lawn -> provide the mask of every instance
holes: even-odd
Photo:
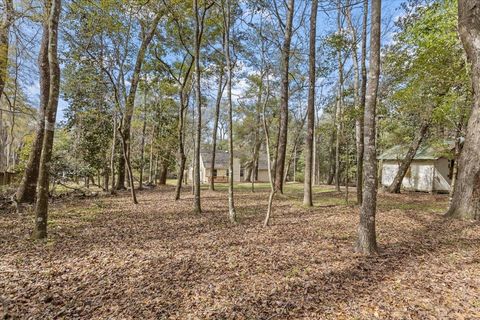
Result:
[[[315,187],[315,208],[307,209],[302,206],[302,184],[287,184],[285,195],[279,195],[275,200],[272,223],[269,228],[262,228],[269,188],[268,184],[256,185],[256,193],[251,193],[249,184],[238,184],[236,188],[236,202],[239,224],[231,225],[228,221],[227,185],[217,185],[217,191],[202,190],[202,214],[192,213],[193,196],[187,186],[180,201],[172,201],[175,187],[168,185],[138,192],[138,206],[131,204],[127,193],[81,200],[61,200],[52,205],[49,226],[49,239],[45,244],[30,240],[33,217],[0,212],[0,314],[6,318],[23,319],[79,318],[92,319],[295,319],[480,319],[480,224],[468,221],[446,220],[442,215],[448,204],[448,196],[417,193],[397,195],[379,194],[377,231],[381,255],[367,258],[353,253],[358,215],[353,188],[348,206],[344,195],[327,186]]]

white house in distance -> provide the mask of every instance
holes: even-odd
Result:
[[[228,182],[229,158],[230,154],[226,151],[217,151],[215,157],[215,169],[212,176],[211,172],[212,152],[200,152],[200,182],[203,184],[209,183],[212,178],[213,178],[215,182]],[[240,162],[240,158],[235,156],[233,160],[233,174],[234,182],[241,182],[245,181],[245,171]],[[268,176],[268,168],[266,159],[260,158],[258,165],[258,176],[257,180],[260,182],[265,182],[269,181]],[[193,166],[191,166],[188,171],[188,180],[193,182]]]
[[[402,182],[402,186],[405,190],[429,192],[449,192],[450,188],[453,163],[450,159],[452,154],[452,145],[450,142],[447,147],[442,147],[424,146],[419,148]],[[400,146],[395,146],[379,156],[381,171],[381,182],[382,186],[387,187],[391,185],[402,161],[407,153],[408,147]]]
[[[221,151],[217,151],[215,157],[215,169],[212,176],[211,172],[211,168],[212,156],[211,152],[200,152],[200,182],[203,184],[208,183],[213,176],[214,182],[228,182],[229,158],[230,156],[228,152]],[[234,182],[238,182],[242,181],[242,177],[243,172],[240,165],[240,159],[234,156],[233,163],[233,176]],[[193,167],[190,167],[188,176],[190,181],[193,181]]]

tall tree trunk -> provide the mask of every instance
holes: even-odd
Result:
[[[462,130],[464,119],[464,110],[462,110],[462,114],[459,123],[457,124],[455,136],[454,155],[452,173],[451,178],[451,182],[449,196],[449,203],[451,203],[453,199],[453,196],[455,191],[458,172],[458,162],[461,152],[462,148],[461,143],[461,138]]]
[[[221,100],[225,86],[223,83],[223,74],[224,72],[222,64],[219,71],[218,88],[215,106],[214,128],[212,134],[212,157],[210,171],[211,176],[210,185],[210,191],[215,189],[214,185],[215,183],[213,173],[215,169],[216,152],[217,136],[218,126],[220,110]]]
[[[262,69],[260,72],[261,73],[260,82],[258,88],[257,100],[255,105],[256,117],[256,122],[254,136],[254,141],[251,166],[249,167],[247,172],[245,176],[245,182],[251,182],[251,191],[254,192],[255,190],[255,181],[258,180],[258,166],[260,153],[260,149],[262,144],[262,140],[260,136],[260,128],[258,124],[262,123],[261,122],[261,112],[263,89],[263,85],[265,73]],[[263,64],[262,67],[263,70]]]
[[[8,77],[9,61],[9,40],[10,28],[14,19],[13,0],[3,0],[3,6],[2,19],[0,23],[0,98],[1,100]],[[2,122],[1,111],[0,114],[0,136],[5,132],[5,138],[0,139],[0,170],[4,170],[4,179],[6,183],[8,182],[6,179],[7,171],[9,171],[9,167],[11,156],[10,156],[13,140],[13,135],[12,135],[14,127],[12,122],[10,126],[10,136],[11,138],[10,143],[7,143],[9,134],[2,129]],[[17,87],[18,67],[15,65],[15,88]],[[12,120],[14,119],[15,115],[12,108],[12,104],[9,104]],[[16,59],[18,59],[18,54],[16,54]],[[6,159],[4,164],[4,158]],[[6,148],[6,154],[5,151],[5,146]],[[13,105],[15,105],[14,101]]]
[[[480,220],[480,163],[478,160],[480,157],[480,55],[480,5],[477,0],[458,0],[459,28],[459,33],[469,61],[471,64],[471,73],[474,96],[474,102],[468,123],[464,146],[459,159],[457,180],[452,200],[448,211],[447,216],[459,218]]]
[[[118,177],[117,184],[117,189],[125,189],[125,167],[132,166],[126,162],[130,151],[130,140],[131,122],[133,115],[136,94],[139,82],[143,64],[148,47],[155,33],[162,14],[158,12],[151,23],[150,27],[146,32],[142,30],[143,35],[140,47],[137,55],[130,86],[130,90],[126,100],[125,109],[122,126],[123,130],[122,135],[127,148],[127,153],[124,153],[124,157],[119,159]],[[130,187],[135,188],[132,184]],[[129,178],[129,182],[133,179]]]
[[[288,116],[289,110],[288,106],[289,94],[289,71],[290,51],[291,41],[293,30],[293,21],[295,0],[289,0],[287,10],[287,20],[285,26],[285,34],[281,54],[281,76],[280,99],[280,114],[277,144],[275,172],[275,188],[276,192],[283,193],[283,179],[287,146],[288,130]]]
[[[326,181],[328,185],[332,185],[334,180],[336,168],[335,155],[335,143],[334,145],[336,135],[334,130],[332,130],[330,138],[329,149],[329,167],[328,172],[327,181]]]
[[[178,151],[177,158],[178,164],[177,181],[175,195],[175,199],[176,201],[180,199],[181,189],[184,176],[185,167],[186,161],[185,149],[184,144],[184,124],[185,120],[184,113],[186,109],[185,97],[185,93],[182,87],[180,94],[180,103],[179,107],[178,114],[179,121],[177,134],[178,140]]]
[[[141,142],[140,159],[140,164],[139,181],[139,185],[138,189],[141,190],[143,189],[143,181],[144,165],[145,159],[144,161],[145,155],[145,141],[146,125],[147,121],[146,120],[147,116],[146,107],[146,99],[147,93],[145,90],[144,103],[143,121],[142,132]]]
[[[343,89],[342,90],[343,82],[343,71],[340,71],[344,68],[339,66],[339,70],[340,77],[339,86],[337,94],[336,110],[335,114],[335,164],[334,168],[335,186],[337,192],[340,192],[340,151],[341,153],[340,147],[342,132],[342,116],[343,110],[342,112],[343,105],[342,101]]]
[[[251,180],[251,182],[255,182],[257,180],[258,176],[258,165],[260,153],[260,149],[262,144],[262,140],[260,139],[259,134],[260,132],[256,131],[255,134],[255,140],[252,157],[252,163],[250,176]]]
[[[2,14],[2,20],[0,26],[0,98],[2,97],[7,78],[8,72],[9,45],[9,40],[10,28],[13,22],[14,14],[13,4],[13,0],[3,0],[4,4],[4,11]]]
[[[364,0],[363,11],[362,36],[361,45],[361,84],[360,97],[359,114],[357,118],[356,124],[357,148],[357,203],[361,205],[363,198],[363,170],[364,148],[364,114],[366,99],[367,76],[366,63],[366,57],[367,53],[366,49],[367,37],[368,8],[368,0]]]
[[[103,187],[104,191],[108,192],[109,190],[109,173],[108,158],[107,158],[104,165],[103,172]]]
[[[122,129],[120,126],[119,130],[120,138],[122,146],[123,157],[124,157],[127,170],[130,188],[131,194],[131,196],[133,204],[138,204],[138,202],[136,196],[134,182],[133,176],[133,172],[131,166],[130,158],[127,141],[123,135]]]
[[[230,0],[227,0],[223,9],[223,15],[225,43],[224,49],[225,57],[225,61],[227,68],[227,91],[228,113],[228,130],[229,156],[229,188],[228,192],[229,212],[229,218],[231,223],[236,223],[236,212],[234,204],[234,170],[233,137],[233,114],[232,91],[232,81],[233,71],[232,73],[233,66],[230,54],[230,47],[231,9]]]
[[[427,132],[430,125],[430,121],[426,119],[422,124],[419,131],[410,145],[408,150],[400,166],[392,183],[388,188],[388,192],[393,193],[400,193],[401,188],[403,179],[404,178],[413,159]]]
[[[193,0],[195,19],[195,38],[194,45],[195,67],[195,98],[197,114],[197,119],[195,137],[194,181],[194,210],[197,214],[202,212],[201,208],[200,181],[200,160],[201,138],[201,129],[202,123],[201,116],[202,112],[201,108],[202,104],[201,97],[201,83],[200,56],[201,34],[201,28],[200,24],[204,21],[201,22],[198,5],[198,0]]]
[[[156,123],[153,127],[151,137],[150,145],[149,164],[149,184],[153,184],[153,150],[155,135],[156,127]]]
[[[267,123],[266,118],[266,107],[268,103],[270,92],[270,88],[269,79],[267,74],[266,96],[263,103],[262,112],[263,127],[265,135],[265,141],[267,157],[267,166],[270,185],[271,190],[269,195],[267,211],[264,221],[263,226],[266,227],[268,226],[271,218],[272,209],[274,196],[275,196],[276,192],[273,179],[272,169],[270,154],[270,137]]]
[[[111,184],[111,193],[114,194],[115,192],[115,155],[116,151],[117,135],[117,118],[116,111],[113,115],[113,132],[111,149],[110,160],[110,174],[112,179]]]
[[[168,167],[165,163],[165,161],[162,161],[160,167],[159,181],[159,185],[164,185],[166,184],[168,169],[167,171]]]
[[[375,222],[377,195],[377,170],[376,147],[376,104],[380,71],[380,47],[381,25],[381,0],[372,0],[370,42],[370,59],[368,79],[365,110],[364,141],[365,150],[364,157],[364,186],[363,199],[360,211],[360,221],[358,231],[358,239],[356,251],[367,255],[378,253],[376,238]]]
[[[312,193],[312,173],[314,133],[315,123],[315,95],[316,73],[316,28],[318,5],[318,0],[312,0],[311,8],[310,21],[309,50],[309,81],[307,115],[307,132],[305,140],[305,156],[304,154],[305,161],[304,184],[304,197],[303,204],[309,207],[313,206]]]
[[[33,203],[35,199],[39,170],[40,157],[41,157],[45,128],[45,111],[49,102],[50,80],[48,53],[49,39],[49,27],[47,22],[43,22],[43,32],[38,60],[39,68],[40,102],[36,135],[31,148],[27,164],[20,184],[16,193],[16,201],[19,203]],[[49,10],[45,7],[45,21],[48,21]]]
[[[338,83],[337,100],[335,112],[336,135],[335,140],[335,183],[336,191],[340,192],[340,156],[341,150],[340,146],[343,133],[343,94],[344,76],[343,72],[344,66],[344,62],[342,52],[343,47],[338,47],[337,50],[338,68],[338,72],[339,78]],[[342,5],[339,0],[338,0],[337,5],[338,10],[337,17],[337,25],[338,31],[341,35],[343,34],[342,15]]]
[[[125,170],[125,159],[123,156],[123,150],[122,153],[118,160],[117,177],[116,179],[115,190],[124,190],[126,189],[125,184],[125,177],[126,179]]]
[[[48,31],[49,35],[48,44],[48,57],[50,81],[48,103],[45,110],[45,128],[44,137],[40,160],[39,171],[39,175],[37,189],[37,200],[35,210],[35,227],[33,235],[34,239],[45,239],[47,235],[48,203],[50,162],[52,153],[54,134],[60,87],[60,70],[57,53],[58,35],[58,27],[61,8],[61,0],[52,0],[47,7],[49,14],[48,22]]]
[[[154,176],[154,185],[157,185],[158,170],[159,156],[158,151],[156,155],[155,154],[155,159]]]
[[[352,18],[352,12],[349,0],[346,12],[346,16],[349,30],[352,37],[351,45],[354,75],[354,105],[356,113],[355,124],[356,153],[357,165],[357,174],[356,178],[357,194],[357,204],[361,204],[362,200],[362,193],[363,153],[364,149],[363,142],[363,117],[365,97],[366,74],[365,63],[366,39],[366,26],[368,15],[368,1],[364,0],[363,8],[362,41],[361,45],[362,57],[361,67],[359,67],[359,61],[357,49],[357,33],[354,26]],[[359,72],[361,72],[362,80],[360,86],[360,77]]]

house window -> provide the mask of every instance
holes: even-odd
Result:
[[[213,175],[211,176],[216,177],[217,177],[217,169],[214,169],[213,171]]]

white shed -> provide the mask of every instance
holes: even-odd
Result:
[[[419,148],[402,182],[402,187],[407,190],[413,191],[434,192],[449,192],[450,188],[453,163],[451,159],[452,151],[451,144],[445,147],[424,146]],[[379,156],[381,171],[381,182],[382,186],[386,187],[390,186],[394,179],[399,167],[407,152],[408,147],[400,146],[395,146]]]

